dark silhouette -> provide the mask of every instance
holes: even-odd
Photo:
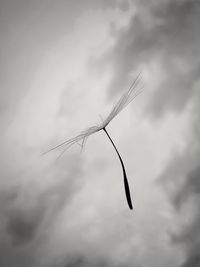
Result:
[[[132,211],[133,208],[131,198],[129,187],[129,186],[126,173],[125,167],[121,157],[118,150],[117,149],[113,141],[105,128],[103,128],[103,129],[111,142],[118,156],[122,167],[124,180],[124,185],[126,197],[129,207]]]
[[[102,120],[102,124],[95,126],[90,127],[83,131],[78,135],[72,138],[67,140],[56,146],[52,148],[43,154],[45,154],[55,149],[60,148],[64,148],[59,157],[70,147],[75,144],[79,144],[82,148],[83,147],[86,141],[89,136],[102,130],[105,132],[112,144],[119,158],[122,167],[124,180],[124,185],[126,197],[128,204],[128,205],[131,210],[133,209],[130,192],[126,173],[124,165],[121,157],[115,145],[107,131],[106,128],[113,119],[132,101],[142,92],[142,88],[137,86],[140,84],[141,77],[140,73],[138,75],[127,91],[125,92],[113,107],[111,111],[106,118],[107,119]]]

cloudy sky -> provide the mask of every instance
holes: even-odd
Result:
[[[196,267],[200,265],[200,213],[199,209],[200,197],[200,124],[200,83],[199,79],[200,67],[200,0],[27,0],[0,0],[0,118],[1,122],[0,179],[0,266],[9,267],[87,267],[91,266],[120,267]],[[57,162],[58,150],[42,156],[44,151],[77,134],[85,128],[101,123],[100,114],[104,119],[118,98],[129,86],[140,71],[142,75],[141,86],[145,89],[132,103],[111,122],[107,129],[120,151],[126,166],[134,207],[133,212],[128,209],[124,193],[121,168],[117,156],[104,132],[100,131],[89,138],[83,152],[78,145],[71,147]]]

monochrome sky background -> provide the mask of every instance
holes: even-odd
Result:
[[[9,267],[87,267],[91,266],[144,267],[196,267],[200,265],[200,213],[199,209],[200,197],[200,107],[200,80],[200,0],[56,0],[1,0],[0,5],[0,116],[1,123],[0,178],[0,266]],[[126,166],[134,207],[133,212],[128,209],[124,193],[121,168],[117,156],[104,132],[99,132],[89,138],[83,151],[77,146],[71,147],[57,162],[58,150],[42,156],[43,152],[65,140],[74,136],[87,127],[100,124],[101,120],[100,115],[105,118],[112,106],[140,72],[142,73],[142,84],[144,91],[130,105],[111,122],[107,129],[120,151]]]

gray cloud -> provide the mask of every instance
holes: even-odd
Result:
[[[104,57],[97,61],[105,69],[111,69],[113,74],[109,87],[111,96],[129,84],[134,74],[141,70],[147,70],[150,74],[151,79],[157,82],[157,88],[152,94],[151,101],[148,103],[146,117],[152,114],[157,118],[163,118],[163,114],[169,111],[176,112],[181,112],[190,104],[192,108],[190,111],[190,120],[188,127],[185,150],[181,153],[174,154],[169,161],[169,163],[160,176],[159,180],[168,194],[177,214],[177,218],[180,222],[180,230],[172,232],[172,242],[182,247],[185,252],[185,259],[180,267],[195,267],[199,266],[200,262],[199,252],[200,248],[200,236],[199,232],[200,218],[199,206],[200,196],[200,166],[199,161],[200,153],[199,108],[200,104],[199,87],[200,60],[198,56],[200,49],[200,2],[195,0],[164,0],[161,1],[134,1],[135,13],[127,27],[115,33],[116,42],[106,53]],[[158,72],[153,70],[156,65]],[[144,86],[148,88],[148,81]],[[155,72],[159,75],[155,78]]]
[[[11,122],[16,111],[24,97],[31,89],[32,78],[36,73],[41,62],[46,55],[46,52],[53,47],[63,38],[73,31],[74,25],[77,19],[82,14],[86,11],[94,9],[104,9],[113,8],[118,4],[112,0],[105,1],[103,0],[93,1],[89,0],[83,1],[60,1],[46,0],[42,1],[10,0],[4,0],[0,2],[0,36],[1,40],[0,51],[0,115],[2,131],[5,129],[3,123],[7,124]]]
[[[198,164],[195,169],[192,170],[188,173],[184,183],[180,190],[176,195],[174,199],[174,200],[176,207],[180,207],[182,203],[185,203],[191,195],[192,196],[198,196],[200,193],[200,178],[199,180],[200,174],[200,167]]]
[[[200,136],[199,113],[199,109],[200,98],[195,98],[191,115],[191,119],[189,127],[190,128],[187,141],[187,145],[185,149],[181,154],[177,154],[170,160],[168,165],[163,172],[159,179],[162,185],[167,192],[174,207],[177,218],[180,223],[180,229],[173,232],[171,237],[173,242],[184,248],[186,257],[181,267],[195,267],[199,266],[200,258],[199,259],[200,239],[199,229],[200,221],[200,214],[199,210],[200,196],[200,185],[199,181],[200,175],[200,166],[199,162],[200,152],[200,144],[199,140]]]
[[[74,256],[70,255],[65,261],[65,263],[60,263],[56,265],[52,266],[53,267],[115,267],[113,266],[120,267],[130,267],[130,266],[135,267],[139,267],[141,266],[132,262],[130,265],[128,264],[113,263],[107,259],[100,257],[102,258],[97,257],[94,259],[88,255],[84,256],[78,255]]]
[[[107,51],[104,58],[97,62],[102,64],[104,69],[108,68],[112,68],[113,77],[109,86],[111,95],[122,89],[130,83],[134,73],[147,69],[151,72],[152,65],[156,65],[159,70],[161,77],[151,77],[159,82],[156,92],[154,93],[148,111],[154,112],[154,115],[159,116],[165,111],[169,109],[176,110],[182,110],[188,102],[195,91],[195,85],[199,78],[200,65],[200,61],[198,57],[200,44],[200,23],[199,19],[200,13],[200,5],[199,1],[193,0],[178,0],[174,1],[164,0],[159,2],[155,1],[136,1],[135,6],[136,14],[134,14],[128,26],[116,33],[116,41],[109,51]],[[146,87],[149,87],[147,82]]]
[[[42,210],[36,209],[36,212],[32,209],[27,211],[17,210],[15,209],[11,214],[9,217],[6,228],[7,232],[11,237],[12,238],[12,242],[14,245],[18,245],[26,243],[34,239],[38,226],[42,219],[41,216],[44,215]]]
[[[175,198],[175,204],[177,205],[178,200],[178,207],[182,207],[190,201],[193,209],[195,207],[195,211],[194,218],[189,219],[191,220],[190,225],[185,227],[180,234],[173,234],[173,242],[186,246],[187,259],[186,260],[181,267],[194,267],[199,266],[200,260],[199,254],[200,244],[200,236],[199,231],[200,217],[200,213],[198,208],[200,201],[200,187],[199,183],[200,173],[199,166],[197,166],[196,169],[192,170],[188,175],[186,180],[183,186],[179,191]]]
[[[43,1],[9,0],[0,2],[0,35],[1,39],[0,50],[0,109],[1,131],[0,174],[1,178],[0,185],[0,266],[11,267],[17,266],[22,267],[27,266],[32,267],[41,266],[41,250],[45,248],[51,235],[51,231],[56,221],[59,225],[58,216],[70,207],[77,193],[81,191],[84,180],[83,159],[78,155],[71,155],[67,158],[61,158],[58,163],[52,165],[45,163],[47,167],[42,166],[41,162],[35,165],[30,163],[38,151],[35,147],[30,149],[23,145],[23,137],[13,141],[8,128],[11,122],[17,120],[18,111],[21,103],[32,88],[32,83],[39,68],[48,51],[73,31],[76,22],[83,13],[90,10],[118,8],[117,2],[113,0],[62,1],[47,0]],[[21,126],[19,121],[12,129],[14,136],[16,128]],[[127,5],[123,4],[120,8],[125,9]],[[27,119],[31,119],[28,114]],[[24,134],[23,129],[20,134]]]
[[[68,207],[75,196],[81,189],[82,186],[84,173],[82,169],[82,160],[80,155],[74,156],[72,154],[67,163],[65,158],[61,159],[57,164],[53,163],[46,171],[41,174],[41,179],[46,179],[50,174],[52,178],[52,182],[43,187],[32,180],[22,185],[5,187],[1,189],[1,197],[0,218],[2,223],[0,229],[0,259],[2,266],[34,266],[40,266],[37,259],[40,247],[44,246],[49,233],[51,232],[51,228],[61,212]],[[24,176],[33,175],[33,174],[24,173]]]
[[[145,67],[149,68],[155,62],[162,73],[157,90],[153,96],[149,108],[157,117],[169,109],[176,110],[182,110],[190,100],[197,96],[196,84],[198,79],[199,65],[198,53],[199,49],[199,6],[197,1],[139,1],[135,3],[136,13],[130,22],[129,26],[118,32],[116,36],[116,43],[106,55],[106,64],[113,69],[114,74],[111,84],[111,95],[120,90],[132,79],[133,74]],[[24,160],[22,171],[12,165],[10,154],[7,147],[6,153],[1,153],[1,175],[7,181],[17,181],[5,186],[2,178],[1,184],[0,203],[0,265],[7,267],[19,266],[40,267],[41,251],[48,241],[55,221],[59,224],[58,219],[63,210],[69,208],[78,192],[82,189],[84,173],[83,160],[78,156],[71,155],[39,174],[39,179],[32,170],[30,174],[25,166],[28,155]],[[7,123],[11,119],[21,100],[30,88],[31,80],[46,50],[55,44],[57,40],[67,34],[73,27],[75,19],[85,10],[94,8],[119,8],[126,11],[130,8],[128,1],[69,1],[67,6],[65,1],[57,2],[51,1],[32,1],[1,1],[2,23],[0,23],[2,40],[1,77],[1,117]],[[197,147],[199,136],[193,143],[189,143],[183,155],[175,155],[161,177],[162,182],[168,189],[173,204],[178,212],[194,197],[197,204],[199,200],[199,165],[198,161],[200,153]],[[173,233],[173,242],[185,247],[186,259],[182,267],[197,266],[200,238],[198,233],[200,218],[197,210],[195,216],[190,225],[183,228],[181,233]],[[82,254],[79,252],[69,253],[69,257],[62,254],[57,265],[51,261],[53,267],[84,266],[122,266],[118,264],[113,264],[108,256],[102,257],[90,252],[85,242],[86,252]],[[93,241],[100,242],[101,246],[109,249],[113,243],[128,243],[130,236],[128,231],[119,238],[113,235],[120,229],[125,231],[124,218],[118,219],[117,223],[109,218],[105,225],[99,226],[103,239],[94,237]],[[198,111],[193,116],[195,126],[191,122],[191,132],[198,123]],[[197,98],[195,106],[199,106],[200,102]],[[112,231],[106,232],[108,224]],[[104,243],[103,237],[106,237],[108,242]],[[100,248],[95,243],[94,250]],[[73,248],[73,241],[69,245]],[[43,169],[37,166],[38,171]],[[77,239],[75,244],[79,242],[80,238]],[[134,267],[134,262],[129,265]],[[105,58],[101,61],[105,64]],[[54,250],[60,250],[59,246]],[[105,231],[108,236],[103,235]],[[72,237],[76,239],[75,233]]]

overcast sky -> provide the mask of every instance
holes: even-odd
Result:
[[[200,266],[200,213],[199,209],[200,197],[200,114],[200,57],[200,4],[199,0],[18,0],[0,0],[0,118],[1,122],[0,179],[0,267],[92,267],[96,266],[115,267],[195,267]],[[141,86],[145,89],[132,103],[111,122],[107,129],[119,150],[124,161],[130,185],[134,210],[130,211],[127,205],[124,192],[122,172],[117,156],[104,132],[100,131],[89,138],[83,151],[76,145],[70,148],[59,160],[55,161],[60,151],[54,151],[44,156],[40,154],[90,126],[97,125],[101,122],[100,115],[105,118],[116,101],[129,86],[140,71],[142,75]]]

